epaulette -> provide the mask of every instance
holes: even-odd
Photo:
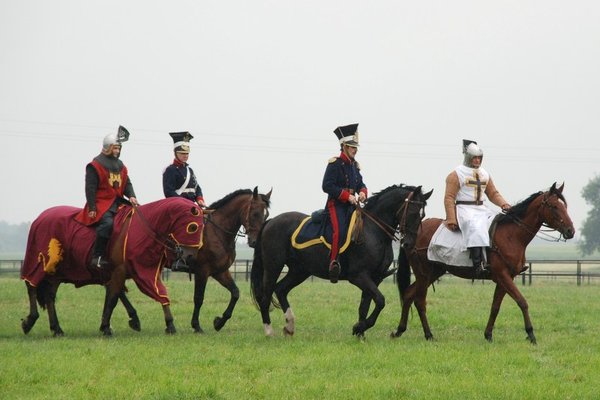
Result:
[[[329,159],[328,162],[329,163],[333,163],[337,161],[338,157],[333,157]]]

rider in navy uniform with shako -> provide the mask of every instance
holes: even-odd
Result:
[[[194,172],[189,166],[187,162],[189,157],[190,147],[189,141],[194,137],[188,132],[173,132],[168,134],[172,137],[174,144],[174,153],[175,157],[173,163],[166,168],[163,173],[163,191],[166,198],[173,197],[183,197],[195,202],[202,207],[206,207],[201,188],[198,183]]]
[[[322,189],[328,196],[324,214],[327,224],[331,224],[333,233],[331,244],[329,271],[331,283],[337,283],[341,267],[337,258],[340,245],[346,236],[351,216],[359,202],[364,202],[368,196],[368,191],[363,181],[359,165],[354,159],[359,146],[357,124],[350,125],[337,127],[334,131],[340,143],[340,155],[330,159],[323,178]]]

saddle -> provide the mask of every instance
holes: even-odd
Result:
[[[450,231],[443,222],[441,224],[433,235],[427,250],[427,257],[430,261],[439,262],[447,265],[463,267],[473,267],[469,252],[464,243],[461,231]],[[490,243],[492,243],[493,236],[497,225],[497,221],[500,215],[496,215],[492,218],[488,219],[488,232],[490,239]],[[485,251],[483,255],[486,262],[488,258]]]
[[[331,227],[323,216],[324,210],[317,210],[302,220],[297,227],[291,237],[291,244],[294,249],[303,249],[320,244],[324,245],[329,249],[331,249],[332,236],[333,232]],[[349,246],[351,242],[356,241],[354,231],[358,231],[361,225],[356,211],[353,211],[349,224],[346,228],[340,226],[340,239],[339,254],[343,253]]]

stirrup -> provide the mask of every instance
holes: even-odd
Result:
[[[339,262],[336,260],[332,260],[329,266],[329,278],[331,283],[337,283],[338,281],[339,276],[341,268]]]
[[[100,269],[104,269],[109,263],[108,261],[104,260],[103,256],[99,256],[97,257],[93,257],[90,262],[90,266],[93,268]]]

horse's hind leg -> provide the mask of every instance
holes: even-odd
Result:
[[[37,305],[37,288],[33,286],[28,282],[26,282],[26,286],[29,300],[30,306],[29,314],[23,319],[21,323],[22,329],[25,334],[28,334],[35,324],[39,316]]]
[[[45,301],[47,309],[50,325],[50,329],[53,333],[55,337],[65,335],[59,323],[57,315],[55,306],[56,296],[57,290],[60,283],[50,283],[45,293]]]
[[[120,294],[119,293],[119,298],[121,302],[125,308],[129,317],[129,324],[130,328],[134,330],[139,332],[141,329],[141,324],[136,310],[131,303],[128,298],[125,290],[122,290]]]
[[[413,282],[406,290],[401,299],[402,310],[401,311],[401,317],[396,332],[392,332],[391,336],[392,338],[399,337],[407,330],[408,318],[410,309],[414,301],[415,297],[415,283]]]
[[[306,272],[300,272],[296,270],[290,270],[277,284],[275,288],[275,293],[282,310],[284,312],[286,324],[283,329],[284,335],[287,336],[293,336],[295,332],[295,316],[292,310],[287,297],[291,290],[306,280],[310,275]]]
[[[227,270],[213,277],[230,292],[230,300],[226,309],[221,317],[215,317],[213,323],[215,330],[219,331],[231,317],[236,304],[240,297],[240,293],[238,287],[233,279],[229,270]]]

